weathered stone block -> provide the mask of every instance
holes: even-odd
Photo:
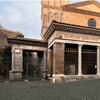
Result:
[[[22,72],[20,71],[10,71],[9,74],[9,80],[12,81],[17,80],[15,81],[20,80],[22,79]]]

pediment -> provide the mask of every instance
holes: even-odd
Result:
[[[95,12],[99,12],[100,14],[100,7],[99,7],[94,4],[90,4],[88,5],[77,7],[75,8],[80,9],[90,11]]]
[[[69,4],[68,7],[80,9],[94,12],[99,12],[100,14],[100,3],[96,1],[83,1],[85,2],[80,2],[72,4]]]

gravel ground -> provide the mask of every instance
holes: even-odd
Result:
[[[14,82],[4,83],[0,83],[0,100],[100,100],[100,79],[95,79],[97,80],[89,80],[73,82],[63,83],[56,83],[54,84],[47,81],[38,81],[22,82]]]

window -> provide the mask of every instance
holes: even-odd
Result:
[[[96,20],[92,18],[91,17],[88,21],[88,26],[92,28],[96,28]]]

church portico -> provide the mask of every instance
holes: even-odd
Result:
[[[76,80],[83,79],[94,78],[99,76],[100,74],[100,67],[99,65],[100,61],[99,63],[100,52],[99,50],[100,48],[96,46],[94,46],[83,44],[85,45],[77,44],[61,43],[57,43],[57,42],[53,45],[54,47],[56,43],[56,47],[57,45],[61,45],[59,46],[54,48],[53,50],[57,49],[56,50],[57,56],[55,56],[55,54],[54,53],[52,60],[53,58],[53,65],[52,78],[56,80],[54,81],[59,81],[66,80],[66,81],[70,79],[74,80],[75,78]],[[60,46],[62,45],[63,47],[63,51],[62,48]],[[54,58],[54,56],[57,57],[57,59]],[[54,50],[53,53],[55,52]]]
[[[85,45],[78,43],[80,44],[63,43],[65,42],[61,43],[58,42],[54,43],[53,47],[54,49],[52,50],[55,50],[54,45],[57,44],[55,45],[59,44],[62,45],[60,44],[64,45],[64,47],[60,48],[62,47],[56,47],[56,54],[58,51],[57,58],[56,60],[54,57],[55,53],[53,56],[53,76],[57,76],[58,74],[58,76],[71,75],[77,75],[81,76],[88,75],[97,75],[98,72],[99,74],[99,53],[100,55],[97,44],[95,46],[84,44]],[[62,61],[63,67],[61,64]],[[62,58],[62,54],[64,54],[63,56]],[[61,70],[58,69],[62,68],[61,69]],[[61,49],[63,48],[63,50]],[[58,66],[59,65],[61,66]]]

